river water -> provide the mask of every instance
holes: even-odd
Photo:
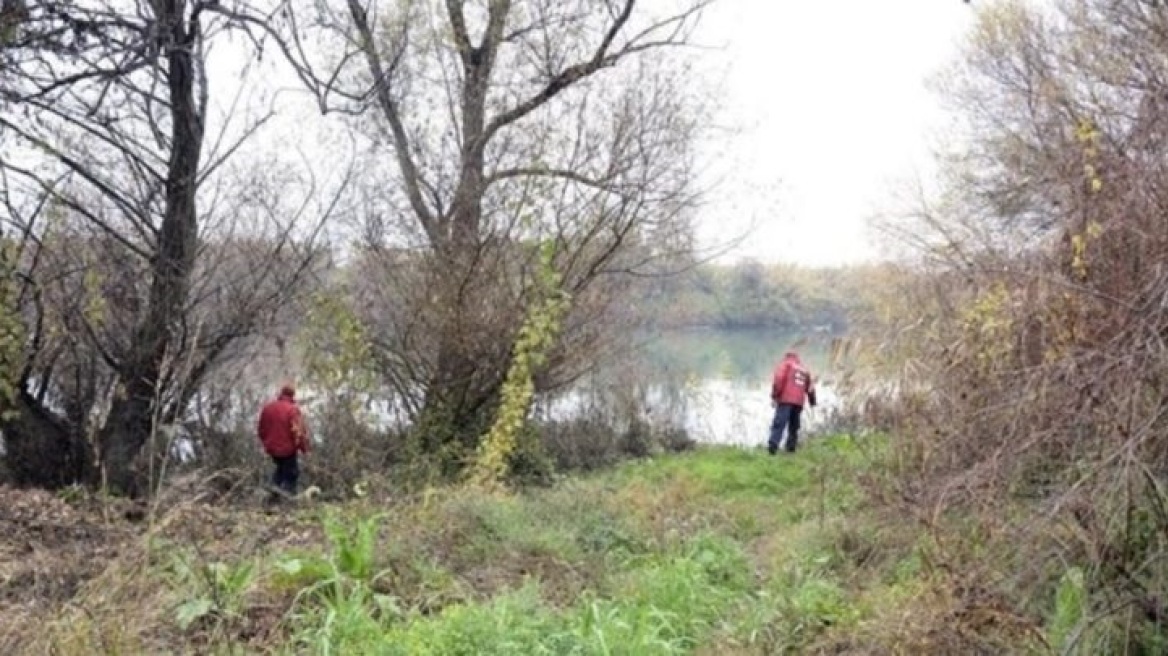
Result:
[[[697,329],[659,332],[646,337],[632,367],[636,379],[646,387],[645,402],[649,421],[657,420],[684,427],[698,442],[752,446],[766,442],[773,411],[769,396],[773,369],[788,349],[796,350],[816,380],[818,407],[806,409],[803,416],[804,431],[811,435],[840,401],[831,382],[830,355],[832,336],[824,333],[791,333],[778,330],[740,329]],[[577,413],[586,404],[587,393],[576,390],[554,401],[547,410],[547,415],[565,418]],[[591,383],[593,389],[628,384],[628,372],[623,376],[602,370]]]

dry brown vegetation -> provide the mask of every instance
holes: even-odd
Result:
[[[320,543],[320,526],[285,515],[259,512],[253,488],[229,490],[199,476],[186,476],[151,505],[91,496],[78,487],[64,493],[0,488],[0,520],[7,527],[0,544],[0,646],[7,653],[93,653],[120,653],[126,649],[154,651],[185,641],[172,625],[173,604],[165,586],[166,576],[144,577],[145,572],[171,569],[180,559],[215,561],[224,558],[248,558],[274,550]],[[242,642],[267,639],[283,612],[259,599],[237,626]],[[138,634],[142,627],[150,627],[147,635]]]
[[[1060,653],[1163,653],[1168,619],[1168,355],[1168,174],[1163,155],[1168,135],[1168,11],[1155,3],[1063,0],[1048,10],[1005,1],[984,8],[964,61],[942,84],[966,120],[967,141],[946,164],[946,188],[907,219],[886,225],[920,257],[891,304],[895,337],[885,345],[902,381],[890,425],[903,441],[899,488],[905,508],[934,533],[941,563],[978,581],[960,595],[998,594],[1011,614],[1046,621],[1051,647]]]

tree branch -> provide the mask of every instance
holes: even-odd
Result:
[[[572,170],[541,167],[517,167],[497,171],[488,176],[484,186],[488,187],[502,180],[526,177],[543,177],[563,179],[599,190],[615,192],[611,185],[612,177],[602,178],[594,178]]]
[[[3,117],[0,117],[0,127],[6,127],[22,138],[56,159],[80,177],[84,179],[128,214],[139,215],[139,208],[121,193],[105,181],[97,177],[90,168],[73,158],[61,152],[42,139],[23,130]],[[36,180],[37,176],[28,171],[9,165],[10,169]]]
[[[678,38],[687,22],[714,1],[700,0],[684,11],[669,18],[658,21],[647,27],[628,40],[624,46],[614,52],[610,52],[617,36],[627,26],[637,0],[623,0],[623,4],[590,59],[567,66],[551,77],[542,89],[512,108],[497,115],[490,121],[484,134],[484,142],[488,141],[501,129],[521,119],[540,107],[566,89],[604,68],[611,67],[625,57],[654,48],[672,45],[682,45]],[[674,30],[666,37],[649,41],[644,40],[671,26]]]
[[[464,0],[446,0],[446,6],[456,47],[464,68],[472,65],[472,48],[463,10]]]
[[[369,24],[367,13],[357,0],[346,0],[351,17],[359,35],[361,48],[365,54],[366,62],[374,82],[374,91],[379,106],[391,130],[396,158],[402,174],[408,200],[432,244],[437,245],[443,243],[435,217],[427,206],[422,193],[417,167],[410,153],[410,142],[397,105],[391,94],[390,79],[382,64],[382,59],[376,44],[375,36]]]
[[[140,247],[127,239],[81,203],[76,200],[62,194],[56,190],[54,186],[46,182],[31,171],[9,164],[2,164],[6,169],[27,178],[42,188],[42,190],[50,194],[57,200],[80,214],[134,254],[146,260],[150,260],[150,255]]]
[[[612,63],[608,51],[614,39],[627,22],[636,4],[636,0],[624,0],[624,5],[589,60],[571,65],[554,75],[540,91],[515,107],[500,114],[490,121],[484,135],[484,140],[488,141],[497,131],[527,115],[573,84]]]

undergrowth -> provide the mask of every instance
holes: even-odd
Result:
[[[885,439],[841,437],[813,441],[795,455],[769,456],[760,450],[713,448],[647,460],[526,492],[489,495],[467,489],[434,490],[416,498],[300,507],[278,517],[240,511],[207,534],[183,536],[179,521],[166,522],[51,616],[9,638],[10,653],[86,653],[469,654],[893,653],[916,638],[900,613],[935,613],[942,597],[923,563],[921,536],[910,530],[888,528],[857,483],[885,455]]]

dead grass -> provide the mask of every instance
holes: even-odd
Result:
[[[0,488],[0,523],[5,529],[0,536],[0,652],[39,654],[156,653],[187,641],[169,626],[176,600],[158,574],[160,567],[186,547],[192,549],[196,558],[207,561],[236,560],[296,547],[317,546],[322,541],[319,523],[287,514],[268,514],[257,505],[212,505],[203,494],[188,502],[164,501],[154,522],[147,508],[124,501],[102,500],[75,490],[63,495],[39,490]],[[278,623],[287,607],[287,600],[256,600],[240,630],[241,642],[265,638]]]
[[[101,515],[75,508],[49,492],[0,488],[0,585],[0,650],[11,654],[10,647],[20,634],[28,630],[30,617],[49,617],[59,612],[79,593],[86,583],[102,573],[107,564],[122,555],[136,530],[125,520],[106,521]]]

